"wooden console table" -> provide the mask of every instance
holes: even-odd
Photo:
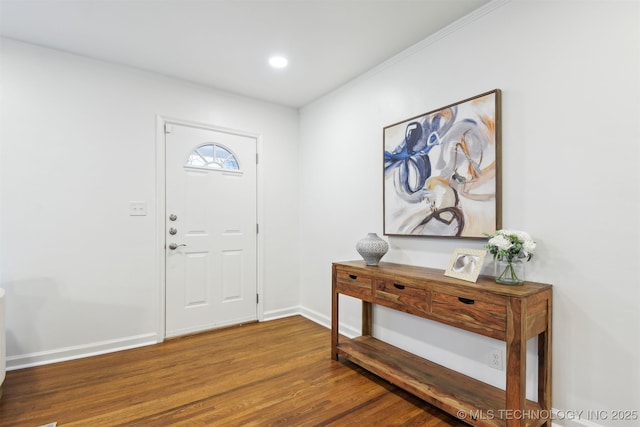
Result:
[[[497,285],[492,278],[481,276],[476,284],[445,276],[442,270],[382,262],[378,267],[366,266],[361,260],[332,264],[332,331],[331,356],[335,361],[341,356],[472,425],[483,426],[551,426],[551,342],[552,290],[551,285],[527,282],[520,286]],[[372,304],[384,306],[506,342],[506,390],[502,390],[417,356],[372,337]],[[339,337],[338,309],[340,293],[362,300],[362,335],[354,339]],[[538,402],[526,400],[526,354],[527,340],[538,335]]]

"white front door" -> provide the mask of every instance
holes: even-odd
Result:
[[[167,124],[165,135],[166,173],[165,261],[166,271],[165,320],[167,337],[182,335],[193,332],[250,321],[257,319],[257,251],[256,138],[204,128]]]

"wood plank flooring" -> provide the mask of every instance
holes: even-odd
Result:
[[[381,426],[462,426],[460,421],[348,362],[330,360],[330,331],[300,316],[293,317],[218,330],[170,340],[161,344],[66,362],[7,372],[0,404],[0,426],[34,427],[55,421],[60,426]]]

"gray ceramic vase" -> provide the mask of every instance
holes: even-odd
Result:
[[[387,242],[379,237],[376,233],[367,233],[369,234],[356,243],[356,249],[365,261],[366,265],[371,266],[377,266],[381,258],[388,252],[389,246]]]

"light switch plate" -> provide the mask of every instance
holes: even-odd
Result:
[[[129,215],[132,216],[146,216],[147,212],[146,202],[142,201],[130,201],[129,204]]]

